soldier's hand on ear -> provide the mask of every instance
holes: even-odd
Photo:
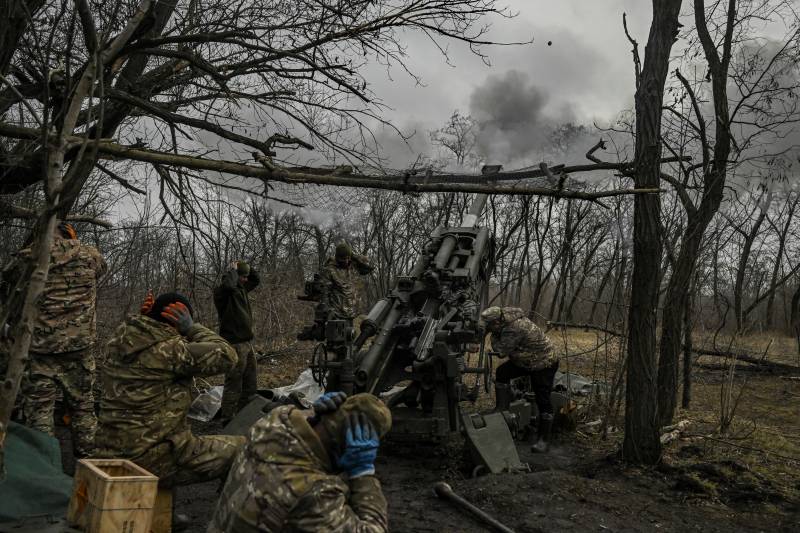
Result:
[[[316,414],[324,414],[331,413],[337,410],[346,399],[348,397],[344,392],[339,391],[335,392],[329,392],[322,395],[313,403],[313,407]]]
[[[374,465],[379,447],[379,435],[364,413],[353,413],[346,419],[345,448],[344,452],[338,459],[337,464],[351,479],[368,475],[374,475],[375,471]]]
[[[149,289],[143,302],[140,308],[140,314],[144,315],[148,314],[151,310],[155,302],[153,290]]]
[[[188,308],[182,302],[178,302],[169,304],[161,314],[162,317],[167,320],[168,323],[176,328],[181,335],[186,335],[194,323]]]

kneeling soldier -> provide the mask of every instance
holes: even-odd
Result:
[[[494,306],[483,311],[481,317],[491,335],[491,347],[502,358],[510,358],[496,369],[496,410],[506,410],[511,400],[510,381],[515,378],[529,376],[539,413],[538,440],[533,447],[533,451],[545,453],[548,449],[554,410],[551,401],[551,393],[559,362],[552,343],[539,327],[526,317],[522,309],[510,307],[501,308]]]
[[[234,462],[207,533],[278,532],[282,531],[383,533],[387,531],[387,505],[379,482],[374,475],[374,465],[380,438],[391,428],[391,413],[379,399],[369,394],[358,394],[346,399],[344,392],[326,394],[314,404],[315,415],[292,406],[280,406],[256,423],[251,430],[247,443]]]
[[[160,485],[167,487],[201,482],[225,478],[235,455],[244,443],[244,437],[224,436],[194,436],[186,416],[192,400],[191,390],[194,377],[224,374],[237,364],[236,352],[227,342],[207,328],[193,322],[191,305],[186,297],[178,293],[161,294],[152,304],[146,302],[140,315],[132,315],[118,328],[109,343],[108,359],[102,374],[103,388],[96,441],[99,456],[129,459],[158,476]]]

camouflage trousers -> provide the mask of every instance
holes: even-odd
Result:
[[[142,455],[130,460],[159,477],[159,485],[167,488],[205,482],[217,479],[225,479],[236,455],[243,448],[246,438],[241,436],[218,435],[196,436],[190,433],[185,433],[154,446]]]
[[[257,363],[251,342],[232,344],[236,351],[238,358],[237,365],[226,375],[221,403],[220,413],[223,420],[233,418],[238,411],[244,407],[257,392]]]
[[[93,346],[79,351],[60,354],[45,354],[31,353],[28,370],[22,381],[21,392],[24,398],[23,411],[27,426],[48,434],[54,437],[54,410],[56,398],[59,388],[63,393],[63,398],[70,415],[70,424],[74,453],[76,457],[90,457],[94,450],[94,441],[97,424],[94,408],[93,386],[95,370]]]

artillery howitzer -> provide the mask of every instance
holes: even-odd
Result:
[[[391,390],[387,402],[393,413],[393,437],[436,439],[461,430],[460,401],[476,399],[481,381],[488,392],[491,379],[491,359],[484,353],[483,336],[478,317],[486,303],[493,256],[493,243],[488,229],[479,227],[478,222],[487,199],[486,195],[479,195],[459,227],[439,227],[434,230],[409,275],[397,278],[394,289],[374,305],[360,325],[359,334],[356,338],[348,321],[321,320],[324,310],[317,306],[315,323],[316,339],[325,341],[315,351],[311,364],[316,379],[329,390],[342,390],[348,393],[365,391],[380,396]],[[468,346],[480,344],[477,366],[467,368],[464,357]],[[469,391],[463,377],[476,373],[475,385]],[[313,282],[308,282],[307,295],[313,288]]]

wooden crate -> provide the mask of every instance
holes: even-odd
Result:
[[[150,533],[172,533],[172,528],[173,498],[173,493],[172,489],[163,488],[159,487],[153,510],[153,515],[150,529]]]
[[[74,478],[73,491],[68,511],[68,521],[88,533],[118,532],[123,533],[149,533],[157,490],[158,478],[130,461],[119,459],[83,459],[78,462]]]

